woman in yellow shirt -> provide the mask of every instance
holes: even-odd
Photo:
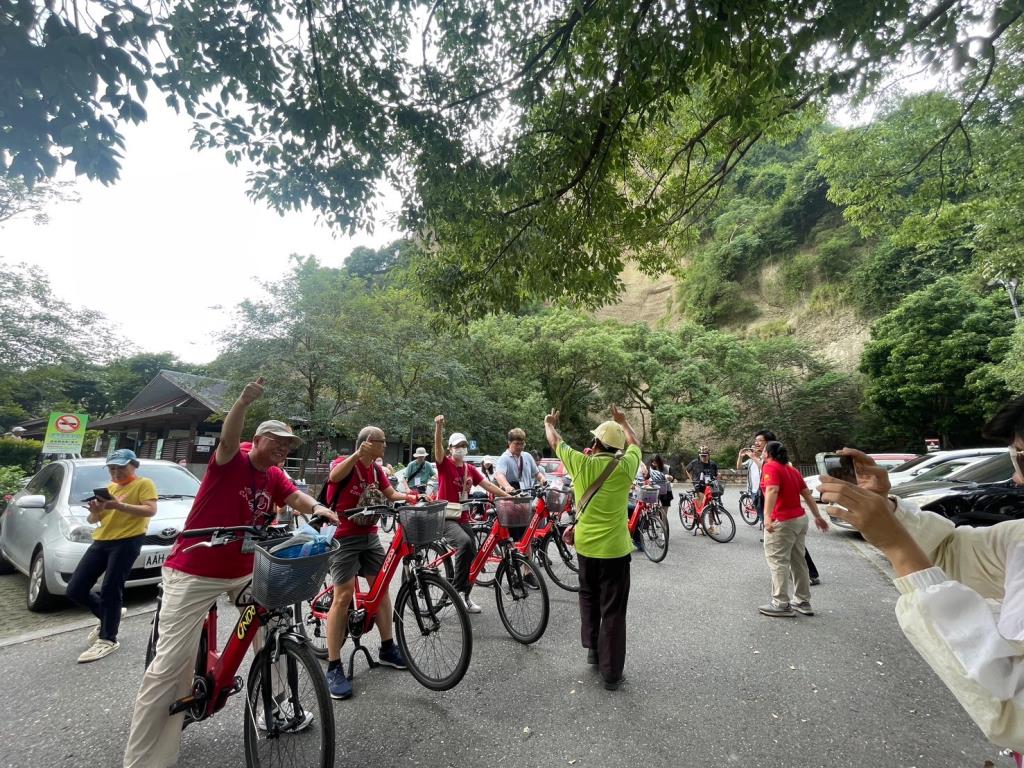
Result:
[[[89,648],[78,657],[79,664],[103,658],[118,649],[117,635],[122,613],[123,589],[135,561],[139,555],[150,519],[157,512],[157,493],[153,480],[135,475],[139,462],[134,452],[128,449],[119,449],[109,456],[106,463],[112,481],[108,487],[112,500],[93,499],[89,506],[89,522],[100,524],[93,534],[93,541],[79,563],[68,584],[67,596],[76,603],[90,610],[101,622],[89,635]],[[106,576],[99,595],[91,591],[93,587],[105,571]]]

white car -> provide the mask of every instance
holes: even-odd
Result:
[[[0,519],[0,573],[22,572],[28,576],[27,605],[31,611],[42,611],[53,605],[57,597],[65,594],[71,576],[92,540],[92,532],[96,526],[88,523],[88,510],[84,500],[92,496],[94,489],[108,486],[110,480],[104,459],[62,459],[45,465],[8,504]],[[126,582],[127,588],[160,582],[162,566],[185,521],[199,487],[199,480],[187,470],[172,462],[142,459],[138,474],[153,480],[158,492],[158,512],[150,521],[141,551]]]
[[[926,454],[903,464],[890,471],[889,477],[892,488],[904,483],[912,481],[927,472],[947,463],[956,463],[956,469],[962,469],[970,459],[978,459],[1007,452],[1005,447],[987,447],[985,448],[976,448],[941,451]]]
[[[877,465],[882,467],[891,472],[895,468],[906,463],[910,460],[920,458],[913,454],[885,453],[873,453],[868,455],[874,460]],[[805,484],[812,493],[815,500],[820,502],[820,497],[817,490],[819,483],[819,475],[816,473],[810,476],[804,477]]]

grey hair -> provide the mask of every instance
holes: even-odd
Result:
[[[358,450],[362,443],[366,442],[368,440],[375,434],[384,434],[381,428],[374,426],[365,426],[358,434],[355,445],[355,449]]]

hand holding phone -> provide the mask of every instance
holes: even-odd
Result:
[[[857,475],[853,458],[849,456],[832,453],[820,453],[815,456],[819,474],[830,476],[853,484],[857,484]]]
[[[113,496],[110,493],[108,489],[104,487],[105,488],[98,488],[93,490],[93,497],[98,500],[103,501],[109,501],[113,500]]]

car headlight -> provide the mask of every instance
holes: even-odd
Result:
[[[60,519],[60,530],[62,535],[68,540],[75,543],[80,543],[91,544],[93,540],[92,534],[95,527],[76,519],[68,518],[62,516]]]

